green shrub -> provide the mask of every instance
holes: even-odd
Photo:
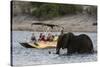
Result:
[[[37,18],[46,20],[47,19],[52,19],[52,18],[66,15],[71,14],[75,14],[79,12],[82,12],[82,8],[83,7],[74,5],[66,4],[68,5],[64,4],[58,4],[52,3],[54,4],[46,3],[41,3],[43,4],[39,3],[41,4],[35,3],[36,4],[31,4],[34,6],[32,7],[37,9],[33,11],[32,14],[34,16]]]

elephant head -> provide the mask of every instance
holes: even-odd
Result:
[[[69,40],[75,35],[72,33],[68,33],[66,34],[61,34],[58,39],[56,50],[56,54],[59,54],[60,52],[60,48],[62,48],[63,49],[68,47],[68,44]]]
[[[62,48],[63,49],[68,47],[68,44],[71,38],[72,39],[74,36],[74,34],[70,32],[68,33],[63,35],[62,42],[63,43]]]

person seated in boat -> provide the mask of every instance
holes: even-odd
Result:
[[[40,33],[39,39],[37,40],[41,41],[43,34],[44,33]]]
[[[45,36],[44,34],[41,38],[41,41],[46,41]]]
[[[31,40],[32,42],[36,42],[37,41],[35,36],[33,32],[31,38]]]
[[[49,33],[47,37],[46,41],[51,41],[49,42],[53,41],[54,36],[53,35]]]
[[[49,41],[50,41],[51,34],[49,33],[46,40]]]
[[[39,38],[38,40],[41,41],[41,39],[43,35],[44,34],[40,33]]]
[[[44,36],[41,32],[38,40],[41,41],[46,41],[45,36],[45,34]]]
[[[50,39],[51,43],[54,39],[54,35],[52,35]]]
[[[37,42],[37,40],[33,32],[31,38],[31,43],[34,43],[34,45],[38,45]]]

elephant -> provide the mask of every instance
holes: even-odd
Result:
[[[60,54],[60,49],[62,48],[63,49],[67,48],[67,52],[68,56],[70,54],[77,53],[75,52],[80,53],[93,53],[94,49],[93,51],[93,45],[92,41],[89,36],[85,34],[75,35],[73,33],[69,32],[70,33],[65,33],[60,35],[58,38],[56,49],[56,54]]]

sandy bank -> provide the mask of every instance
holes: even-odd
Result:
[[[44,29],[43,26],[31,26],[32,22],[33,23],[39,22],[44,23],[57,24],[64,27],[64,31],[69,32],[97,32],[97,26],[93,26],[93,23],[96,23],[98,21],[94,18],[86,15],[69,15],[71,16],[66,16],[58,18],[55,18],[51,20],[42,21],[34,20],[34,18],[25,16],[14,17],[12,20],[13,20],[12,25],[12,30],[17,30],[24,31],[28,30],[26,31],[45,31],[43,30],[47,28],[45,27]],[[54,31],[58,31],[61,29],[53,29],[55,30],[51,30]]]

